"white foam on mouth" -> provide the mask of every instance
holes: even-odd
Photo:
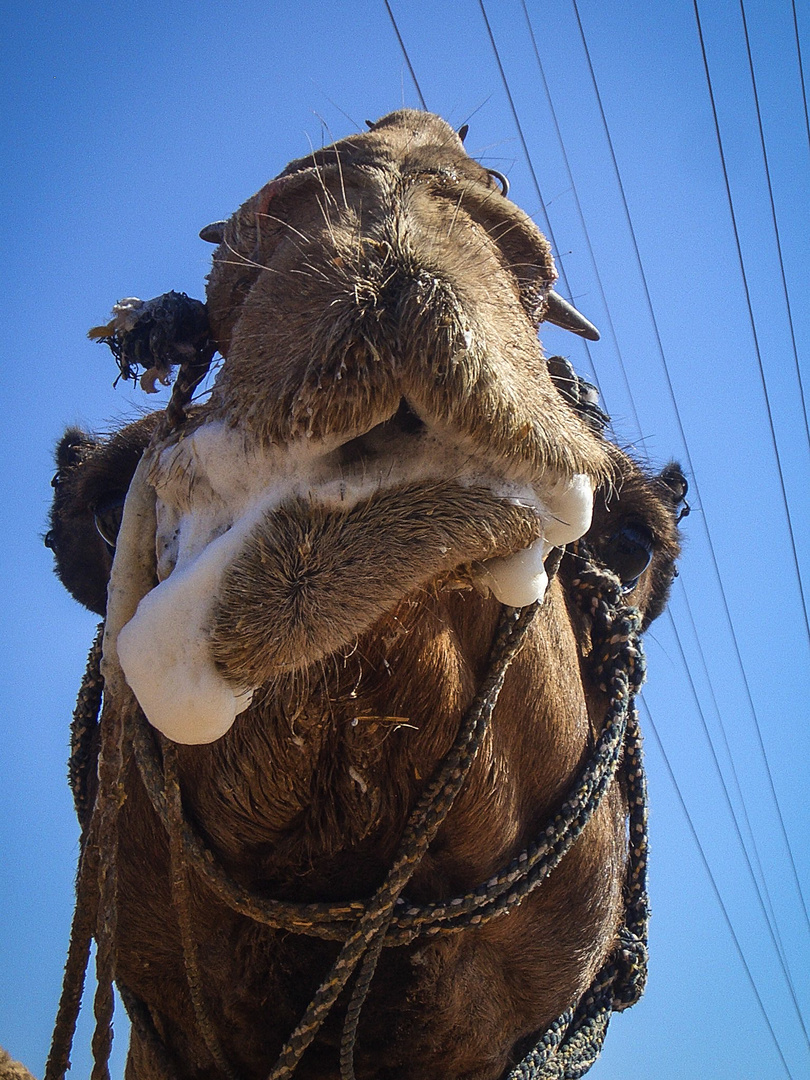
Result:
[[[133,618],[119,632],[117,647],[122,670],[149,721],[173,741],[191,744],[210,742],[222,736],[250,703],[254,688],[235,688],[223,677],[210,656],[209,639],[221,578],[259,519],[283,503],[296,497],[323,507],[347,509],[379,491],[403,484],[454,478],[461,486],[486,488],[505,502],[532,507],[543,523],[544,536],[523,551],[485,562],[481,579],[501,602],[518,608],[542,598],[548,582],[542,563],[550,549],[580,537],[590,525],[594,491],[590,479],[580,474],[570,479],[549,478],[540,492],[524,476],[496,477],[451,435],[435,430],[413,439],[401,456],[386,457],[378,466],[372,459],[356,470],[343,468],[333,452],[345,439],[301,440],[289,447],[276,447],[261,451],[245,447],[243,436],[218,421],[202,426],[162,452],[150,477],[157,495],[157,567],[159,584],[142,599]]]
[[[544,567],[545,558],[553,548],[563,546],[577,539],[587,531],[591,524],[593,505],[593,483],[585,474],[577,474],[569,480],[560,480],[545,492],[545,501],[551,513],[544,525],[544,536],[525,549],[508,556],[485,561],[483,581],[501,603],[515,607],[522,607],[543,599],[548,585],[548,577]]]
[[[119,660],[126,679],[150,723],[173,741],[188,744],[209,743],[221,737],[232,725],[237,715],[250,705],[254,689],[237,690],[225,680],[215,666],[208,647],[213,600],[226,567],[238,553],[255,519],[247,514],[236,528],[211,541],[193,561],[175,571],[142,599],[133,617],[119,632],[117,646]]]
[[[486,585],[501,603],[514,607],[522,607],[543,599],[548,585],[548,577],[544,565],[545,558],[553,546],[542,537],[528,547],[509,556],[486,560],[481,582]]]

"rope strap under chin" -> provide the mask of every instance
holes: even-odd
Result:
[[[302,904],[256,897],[231,880],[183,811],[174,744],[161,737],[159,751],[154,734],[137,705],[128,710],[113,738],[114,752],[102,750],[101,786],[80,867],[75,924],[82,923],[79,943],[73,941],[45,1080],[63,1080],[85,973],[78,960],[89,948],[88,924],[94,926],[105,970],[98,970],[101,1001],[94,1044],[94,1080],[107,1079],[113,969],[111,940],[115,925],[115,842],[112,823],[121,800],[123,770],[131,750],[150,799],[170,838],[173,901],[178,914],[188,983],[198,1027],[218,1071],[230,1080],[238,1080],[222,1049],[206,1005],[189,910],[188,872],[191,868],[223,903],[257,922],[297,933],[343,942],[339,954],[269,1074],[269,1080],[289,1079],[342,991],[357,971],[344,1023],[340,1057],[341,1080],[354,1080],[353,1056],[359,1018],[382,948],[405,944],[420,936],[457,932],[506,914],[539,885],[578,839],[621,767],[628,805],[629,837],[625,918],[616,950],[578,1004],[556,1019],[527,1056],[508,1073],[508,1080],[563,1080],[584,1075],[599,1055],[612,1011],[625,1009],[640,997],[647,973],[646,790],[634,696],[643,681],[644,665],[638,634],[640,620],[636,610],[625,606],[617,578],[592,564],[582,543],[574,553],[582,567],[571,585],[578,604],[591,620],[591,662],[600,689],[608,696],[607,714],[593,750],[560,807],[541,835],[507,866],[472,892],[447,902],[412,905],[401,896],[462,787],[487,730],[509,665],[525,639],[538,606],[504,610],[491,649],[487,674],[460,727],[453,745],[424,789],[408,821],[394,863],[381,887],[368,902]],[[122,988],[126,1007],[160,1074],[175,1075],[147,1007]],[[97,874],[102,895],[89,896],[86,879]]]

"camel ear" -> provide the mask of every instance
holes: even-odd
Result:
[[[75,428],[68,429],[56,448],[56,470],[52,482],[54,493],[48,531],[43,540],[55,555],[55,571],[64,586],[78,602],[102,617],[106,611],[107,588],[124,501],[134,472],[162,413],[154,413],[107,438],[98,438]]]

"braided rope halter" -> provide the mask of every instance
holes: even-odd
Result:
[[[355,971],[340,1047],[341,1080],[354,1080],[354,1051],[359,1019],[382,949],[406,944],[418,937],[457,932],[506,915],[543,882],[576,842],[618,774],[626,791],[629,844],[625,888],[625,916],[614,951],[583,996],[541,1033],[534,1048],[508,1072],[505,1080],[566,1080],[583,1076],[599,1056],[612,1012],[624,1010],[640,998],[647,976],[647,797],[635,696],[645,678],[639,612],[625,603],[618,577],[596,564],[582,540],[569,551],[578,568],[569,588],[591,624],[591,675],[609,703],[593,749],[558,810],[538,837],[503,869],[473,891],[448,901],[413,906],[402,895],[463,785],[491,721],[508,668],[522,646],[541,603],[520,609],[504,607],[492,644],[486,674],[448,752],[425,787],[405,826],[399,849],[385,881],[369,900],[344,903],[297,903],[256,897],[230,878],[184,812],[174,744],[152,731],[134,698],[99,723],[103,683],[100,671],[102,626],[93,644],[73,717],[69,774],[82,831],[74,915],[62,991],[44,1080],[65,1080],[92,940],[97,943],[93,1080],[110,1080],[117,901],[117,816],[125,797],[124,779],[133,757],[151,803],[169,838],[173,900],[180,930],[186,975],[197,1025],[217,1070],[229,1080],[240,1080],[221,1046],[206,1003],[190,914],[189,869],[230,909],[269,927],[343,943],[337,957],[267,1078],[288,1080]],[[207,372],[215,347],[201,331],[191,360],[185,356],[157,439],[183,424],[192,393]],[[118,988],[129,1017],[159,1076],[172,1080],[179,1074],[145,1004],[119,982]],[[188,297],[168,293],[149,309],[150,356],[154,356],[155,327],[188,313]],[[123,334],[106,336],[126,378],[128,363],[143,362]],[[98,791],[92,803],[90,776],[98,745]],[[563,554],[559,551],[548,566],[551,578]],[[167,347],[164,367],[175,361]]]
[[[115,820],[123,798],[123,774],[133,756],[147,793],[170,839],[173,900],[180,925],[187,979],[199,1029],[218,1071],[230,1080],[238,1080],[222,1049],[206,1005],[189,913],[188,870],[192,870],[219,899],[256,922],[297,933],[342,942],[342,949],[269,1075],[269,1080],[290,1078],[341,992],[358,970],[346,1014],[341,1049],[341,1078],[354,1080],[353,1055],[359,1018],[382,948],[406,944],[417,937],[456,932],[506,914],[539,885],[576,842],[619,771],[626,789],[629,831],[625,918],[614,953],[581,999],[554,1021],[529,1054],[508,1073],[508,1080],[553,1080],[584,1076],[599,1055],[612,1011],[624,1010],[640,998],[646,977],[648,903],[646,890],[647,806],[635,696],[644,678],[638,611],[624,605],[619,580],[593,563],[582,542],[572,554],[581,564],[571,586],[579,606],[591,620],[593,676],[610,701],[594,749],[547,827],[511,863],[472,892],[445,902],[413,906],[401,896],[463,785],[490,722],[508,667],[523,643],[540,604],[522,609],[504,608],[491,650],[487,674],[459,729],[454,744],[426,786],[406,826],[397,856],[383,884],[368,902],[302,904],[256,897],[231,880],[184,813],[173,743],[156,737],[134,702],[102,736],[99,794],[83,835],[73,929],[46,1080],[63,1080],[67,1068],[91,938],[97,938],[97,982],[93,1080],[107,1080],[111,1038],[116,872]],[[91,652],[75,715],[71,778],[79,777],[96,722],[86,714],[98,705],[100,638]],[[160,1075],[171,1078],[177,1074],[145,1005],[119,985],[125,1006]],[[83,784],[73,781],[78,807]]]

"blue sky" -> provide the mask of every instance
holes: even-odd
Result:
[[[573,298],[604,334],[592,349],[552,328],[543,337],[549,352],[565,352],[586,376],[596,371],[618,440],[655,464],[691,459],[697,481],[682,567],[671,610],[647,635],[650,677],[644,694],[791,1075],[807,1075],[810,1055],[743,860],[690,687],[690,675],[736,806],[738,802],[712,694],[724,724],[800,1009],[810,1008],[810,936],[781,833],[749,701],[753,703],[802,888],[810,894],[806,746],[809,642],[690,0],[580,0],[579,8],[655,315],[654,327],[571,1],[527,2],[602,287],[597,281],[519,0],[489,0],[486,6],[542,193],[543,207],[529,172],[477,0],[391,0],[427,105],[456,125],[469,121],[468,151],[511,177],[513,198],[544,227],[547,214]],[[289,160],[403,104],[419,104],[382,0],[271,2],[94,3],[3,5],[5,70],[0,88],[3,216],[0,507],[4,520],[0,823],[3,858],[0,874],[0,1043],[42,1075],[69,931],[78,832],[65,779],[69,718],[96,621],[60,589],[44,546],[54,443],[67,423],[105,431],[144,406],[141,393],[118,384],[111,355],[84,337],[119,297],[179,290],[201,298],[212,249],[196,237],[202,225],[227,215]],[[652,803],[652,953],[649,989],[641,1004],[614,1022],[594,1078],[760,1080],[787,1076],[734,946],[654,738],[647,734]],[[810,591],[810,462],[739,6],[734,0],[702,0],[699,4],[760,351],[801,572]],[[806,384],[810,307],[807,303],[810,157],[791,6],[786,0],[746,0],[745,7],[800,367]],[[90,1071],[86,1020],[74,1051],[75,1076]],[[802,52],[810,58],[810,3],[796,8]],[[737,644],[731,638],[704,526],[709,528]],[[119,1039],[115,1067],[122,1076],[123,1041]]]

